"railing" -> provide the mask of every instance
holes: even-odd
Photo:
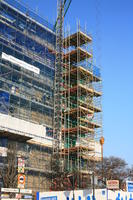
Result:
[[[99,111],[99,113],[95,113],[92,120],[93,123],[97,123],[96,124],[101,126],[102,124],[102,115]],[[100,128],[100,127],[99,126],[99,128]]]
[[[96,66],[93,65],[93,75],[100,78],[101,76],[100,68]]]
[[[8,46],[9,47],[14,49],[18,52],[24,53],[24,54],[28,56],[32,59],[33,59],[42,64],[45,64],[46,66],[51,68],[54,69],[54,61],[51,59],[45,58],[46,56],[47,55],[43,56],[39,55],[35,52],[31,52],[33,51],[27,49],[27,48],[24,47],[26,46],[22,46],[13,41],[9,40],[9,38],[6,38],[2,35],[0,35],[0,43],[1,43]]]
[[[100,109],[102,108],[101,100],[101,96],[99,97],[93,97],[93,106]]]
[[[81,66],[82,67],[85,69],[90,71],[91,73],[92,71],[92,64],[91,63],[86,61],[86,60],[76,63],[74,63],[74,66],[79,67]]]
[[[101,94],[102,90],[102,87],[101,82],[94,82],[92,83],[92,87],[96,92],[100,92]]]
[[[79,26],[78,27],[78,31],[80,31],[89,37],[92,38],[92,34],[89,33],[86,29],[86,28]],[[69,37],[71,35],[76,33],[75,29],[72,30],[71,28],[71,32],[68,34],[66,30],[65,33],[65,37]]]
[[[35,12],[30,9],[30,10],[27,8],[25,8],[27,7],[16,0],[5,0],[2,2],[5,2],[13,7],[17,9],[21,12],[25,14],[33,19],[39,23],[52,30],[54,30],[54,25],[53,25],[43,18],[35,13]]]
[[[86,60],[84,61],[83,61],[76,63],[72,64],[77,67],[81,66],[87,70],[88,70],[93,73],[93,76],[100,78],[101,78],[101,72],[100,68],[96,66],[89,62],[87,62]]]

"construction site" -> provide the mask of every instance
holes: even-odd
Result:
[[[89,34],[86,28],[82,28],[79,21],[77,24],[77,29],[74,33],[69,29],[64,32],[64,18],[71,4],[72,0],[57,0],[57,19],[54,26],[45,20],[16,0],[0,0],[0,168],[3,173],[5,172],[5,163],[7,163],[9,151],[14,147],[13,153],[16,159],[15,164],[17,171],[17,176],[22,175],[25,179],[24,183],[19,185],[17,181],[15,186],[6,184],[6,187],[12,187],[30,189],[34,192],[39,191],[54,191],[92,188],[92,177],[94,173],[95,164],[102,161],[103,155],[103,145],[104,141],[102,127],[102,107],[101,103],[102,93],[102,84],[101,71],[100,67],[94,65],[93,58],[93,36]],[[0,187],[5,187],[2,176],[0,173]],[[23,164],[20,171],[19,162],[20,157]]]

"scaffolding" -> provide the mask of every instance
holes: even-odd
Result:
[[[64,166],[64,172],[75,173],[77,177],[75,185],[76,188],[87,188],[90,184],[90,177],[92,162],[99,161],[101,160],[101,155],[98,155],[96,148],[96,144],[99,144],[99,140],[102,135],[101,98],[102,93],[101,89],[101,83],[100,68],[93,66],[92,43],[92,37],[88,35],[86,31],[82,31],[81,27],[78,24],[78,29],[76,33],[70,35],[70,31],[67,31],[63,41],[64,51],[64,59],[62,83],[62,127],[61,136],[62,144],[60,149],[60,153],[62,157]]]
[[[22,119],[37,123],[46,125],[52,129],[53,107],[53,90],[54,76],[55,54],[54,55],[55,47],[55,42],[56,36],[54,31],[53,33],[53,26],[45,20],[44,20],[32,11],[28,9],[19,2],[15,0],[7,0],[3,1],[0,1],[0,90],[1,100],[0,112]],[[39,69],[39,73],[35,73],[23,67],[28,64],[33,68]],[[19,66],[19,62],[23,62],[23,66]],[[11,59],[16,60],[14,64]],[[8,95],[8,102],[6,101]]]
[[[53,94],[55,66],[55,52],[56,34],[52,25],[24,6],[18,0],[0,0],[0,115],[10,117],[15,120],[16,118],[23,122],[27,122],[32,125],[33,123],[42,126],[42,128],[46,129],[46,133],[43,138],[38,128],[38,132],[37,139],[33,141],[33,128],[31,125],[31,130],[27,133],[30,137],[25,137],[21,134],[15,134],[12,129],[11,131],[0,129],[0,146],[3,147],[1,141],[6,140],[9,144],[13,143],[17,145],[17,155],[21,157],[25,160],[25,165],[26,183],[25,188],[29,188],[35,191],[40,191],[49,190],[51,183],[51,165],[53,126]],[[35,68],[39,70],[39,73],[36,73],[30,70]],[[49,147],[47,142],[51,140],[51,144]],[[31,66],[27,70],[25,66]],[[7,143],[5,147],[9,146]]]
[[[40,136],[40,143],[34,142],[27,138],[21,137],[20,141],[17,142],[19,155],[25,158],[26,162],[27,183],[26,188],[30,187],[34,190],[38,189],[43,190],[51,188],[54,181],[55,190],[58,189],[72,189],[72,185],[69,177],[75,173],[77,177],[75,185],[76,188],[87,188],[90,183],[91,162],[99,161],[101,158],[96,152],[96,146],[102,134],[101,115],[101,97],[102,93],[101,88],[101,80],[100,69],[93,65],[92,42],[92,37],[78,25],[77,32],[71,35],[69,30],[63,38],[64,7],[63,6],[66,1],[58,0],[58,16],[57,20],[56,33],[53,31],[53,27],[45,21],[44,21],[32,12],[24,8],[18,1],[12,0],[0,0],[0,51],[1,55],[0,60],[0,112],[21,119],[46,126],[46,136],[54,137],[52,153],[52,146],[48,147],[48,144],[42,144]],[[19,59],[26,63],[38,68],[41,72],[38,74],[30,71],[21,66],[2,58],[3,53],[15,59]],[[1,132],[1,138],[5,136],[10,142],[15,141],[20,137],[9,133]],[[54,74],[55,76],[55,86],[54,83]],[[56,56],[56,64],[55,61],[55,54]]]

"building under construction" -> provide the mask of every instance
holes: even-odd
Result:
[[[46,182],[46,175],[51,172],[50,162],[52,150],[52,137],[53,103],[54,65],[55,67],[55,55],[52,53],[55,49],[56,34],[53,30],[53,26],[33,12],[22,5],[18,1],[12,0],[1,0],[0,3],[0,143],[3,151],[8,145],[12,143],[16,145],[16,149],[18,156],[21,156],[25,161],[25,173],[26,179],[25,188],[29,188],[39,190],[44,190],[49,189],[49,181]]]
[[[55,135],[59,142],[59,149],[57,150],[58,146],[54,145],[54,152],[59,153],[59,157],[61,170],[64,174],[62,184],[66,187],[63,189],[71,189],[71,182],[69,177],[76,176],[75,183],[75,188],[86,188],[90,187],[92,183],[91,181],[92,173],[95,167],[95,162],[101,161],[101,146],[100,141],[102,134],[101,97],[102,93],[101,89],[101,76],[100,69],[93,65],[92,42],[92,37],[84,30],[78,25],[77,32],[71,35],[68,30],[63,40],[63,56],[61,84],[60,94],[61,114],[60,134],[59,139],[55,130]],[[59,183],[59,179],[57,177],[57,181],[54,182],[55,190],[61,190],[61,185],[57,183]],[[57,106],[55,106],[55,113],[59,111]]]
[[[74,34],[70,34],[70,30],[58,38],[58,21],[56,28],[32,11],[28,9],[15,0],[1,0],[0,3],[0,134],[1,168],[4,168],[3,161],[6,157],[8,147],[9,143],[15,145],[17,157],[24,159],[24,168],[23,172],[26,178],[24,187],[32,189],[34,191],[72,189],[70,179],[71,175],[76,174],[75,188],[86,188],[91,187],[91,174],[94,169],[94,163],[101,160],[101,148],[100,139],[102,135],[101,97],[102,93],[100,68],[93,65],[92,37],[78,25],[77,30]],[[57,183],[61,180],[55,175],[56,169],[63,178],[62,187]],[[62,52],[58,53],[58,42],[61,42]],[[60,68],[58,72],[59,61],[61,61]],[[54,162],[58,162],[57,166]]]

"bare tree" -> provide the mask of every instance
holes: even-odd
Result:
[[[17,154],[16,145],[14,144],[9,144],[8,147],[7,153],[7,157],[4,158],[3,162],[3,166],[0,170],[0,175],[2,179],[3,185],[3,187],[10,188],[16,188],[17,186]]]
[[[133,182],[133,166],[132,164],[131,171],[131,178]]]
[[[114,180],[119,180],[120,185],[120,189],[122,186],[122,182],[127,178],[129,173],[129,169],[127,163],[123,159],[116,157],[110,156],[112,157],[106,157],[103,159],[103,163],[98,163],[96,167],[96,174],[103,179],[105,184],[106,184],[106,180],[111,180],[116,179]]]
[[[132,181],[133,181],[133,165],[129,168],[128,173],[128,179]]]

